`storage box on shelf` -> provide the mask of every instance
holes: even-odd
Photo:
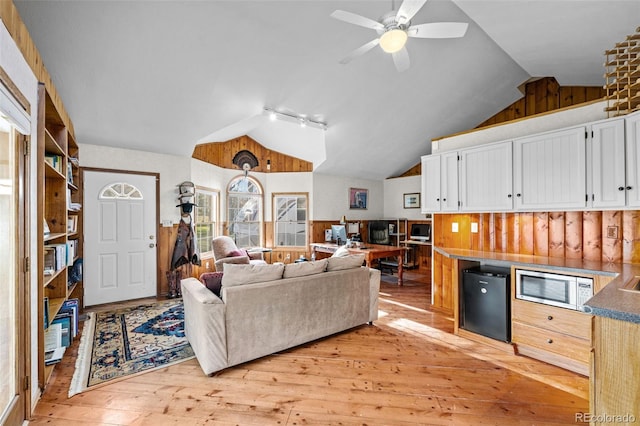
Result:
[[[38,288],[39,311],[38,320],[39,327],[38,340],[38,382],[40,387],[44,388],[55,365],[45,361],[45,334],[49,324],[71,296],[82,294],[82,283],[70,279],[70,267],[82,254],[81,214],[75,211],[75,222],[74,229],[69,229],[69,207],[72,200],[79,201],[80,193],[78,186],[74,182],[79,178],[78,169],[70,165],[71,158],[78,159],[78,147],[69,129],[55,107],[43,84],[39,86],[38,125],[38,145],[37,149],[38,167],[38,199],[37,206],[38,216],[44,219],[38,224],[38,266],[40,270],[40,284]]]

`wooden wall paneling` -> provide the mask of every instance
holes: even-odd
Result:
[[[453,280],[454,278],[453,267],[454,263],[453,259],[447,257],[443,257],[442,279],[442,283],[440,289],[440,304],[438,307],[448,311],[452,311],[453,307],[453,300],[452,287],[454,284]]]
[[[197,145],[194,149],[192,157],[226,169],[239,169],[233,162],[233,158],[239,151],[247,149],[257,157],[259,164],[252,170],[256,172],[309,172],[313,171],[313,163],[268,149],[247,135],[245,135],[223,142],[214,142]],[[267,171],[267,161],[270,161],[270,169]]]
[[[583,248],[582,250],[583,242],[582,240],[583,236],[583,216],[581,211],[572,212],[565,212],[565,257],[573,259],[582,259],[583,255]]]
[[[534,255],[534,217],[533,213],[529,212],[525,212],[523,213],[519,213],[519,226],[520,230],[519,239],[519,253],[526,255]]]
[[[550,212],[548,215],[548,241],[549,245],[548,252],[548,256],[564,258],[565,256],[565,219],[564,212]]]
[[[508,230],[506,222],[506,213],[494,213],[494,229],[495,247],[495,251],[500,252],[507,252],[507,236]]]
[[[432,294],[432,305],[438,307],[442,306],[442,293],[441,289],[443,284],[443,278],[442,274],[443,268],[443,262],[444,256],[438,252],[434,251],[433,254],[433,271]]]
[[[602,261],[602,212],[598,211],[585,211],[583,214],[583,257],[585,260],[589,260]]]
[[[494,213],[485,213],[483,216],[482,226],[483,242],[483,251],[495,251],[495,242]]]
[[[604,211],[602,214],[602,261],[607,262],[619,263],[622,259],[622,211]]]
[[[548,222],[548,212],[535,212],[534,215],[534,255],[543,256],[548,256],[549,243]]]
[[[506,216],[507,229],[509,230],[509,235],[507,235],[507,253],[518,253],[520,244],[520,225],[519,223],[520,217],[518,213],[507,213]]]
[[[443,219],[444,215],[440,214],[432,214],[432,243],[436,246],[442,247],[446,247],[444,244],[443,235],[442,237],[443,229]]]
[[[469,215],[470,224],[475,223],[478,225],[478,232],[474,233],[470,233],[470,243],[469,247],[473,250],[481,250],[481,236],[480,229],[481,221],[480,223],[481,218],[481,214],[476,214]]]
[[[622,251],[623,262],[634,263],[640,263],[640,212],[636,210],[631,211],[623,211],[623,246]]]

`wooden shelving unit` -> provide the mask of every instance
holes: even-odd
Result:
[[[628,35],[625,41],[616,44],[614,48],[605,52],[606,59],[605,66],[606,71],[604,76],[606,82],[604,87],[607,104],[606,110],[609,117],[624,115],[640,109],[640,27],[638,27],[635,34]]]
[[[78,168],[69,164],[71,157],[77,164],[78,147],[70,131],[65,125],[44,85],[40,84],[39,88],[38,117],[38,144],[37,148],[38,168],[37,174],[38,188],[37,215],[43,219],[38,224],[38,262],[40,280],[38,288],[38,299],[39,303],[38,316],[39,331],[38,336],[38,383],[41,389],[45,387],[56,364],[45,366],[44,352],[45,330],[45,299],[48,300],[48,319],[53,319],[67,299],[74,297],[80,298],[80,309],[82,307],[83,282],[70,282],[71,263],[82,257],[82,227],[81,212],[69,212],[70,201],[81,202],[80,179]],[[55,246],[65,246],[64,253],[67,253],[69,244],[75,244],[76,249],[74,258],[61,263],[52,262],[51,252]],[[70,214],[77,215],[76,229],[72,233],[68,228],[68,219]],[[45,223],[50,231],[45,233]]]

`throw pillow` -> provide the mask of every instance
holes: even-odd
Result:
[[[303,262],[288,264],[285,265],[284,269],[283,278],[292,278],[299,277],[321,273],[325,271],[328,263],[327,259],[320,260],[308,262]]]
[[[282,278],[284,269],[284,264],[237,264],[225,263],[223,267],[224,274],[222,280],[222,286],[232,286],[277,280]]]
[[[344,257],[349,256],[349,252],[347,248],[345,246],[341,246],[333,253],[331,257]]]
[[[356,254],[343,257],[332,257],[328,259],[327,271],[335,271],[347,269],[357,268],[363,265],[364,259],[364,254]]]
[[[226,257],[235,257],[246,256],[246,252],[239,249],[235,249],[237,250],[233,250],[226,254]]]
[[[223,272],[207,272],[200,275],[200,281],[211,291],[219,297],[220,297],[222,282]]]

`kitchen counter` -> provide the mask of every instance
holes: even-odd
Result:
[[[613,276],[615,278],[585,304],[585,312],[594,315],[640,324],[640,292],[620,290],[640,276],[640,265],[632,264],[617,264],[586,260],[502,253],[437,247],[433,246],[433,250],[449,258],[473,261],[494,265],[508,267],[512,265],[527,267],[543,267],[568,273],[584,273]]]

